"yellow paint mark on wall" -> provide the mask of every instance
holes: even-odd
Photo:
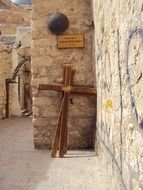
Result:
[[[104,107],[106,111],[114,109],[113,108],[113,101],[110,99],[108,99],[105,104]]]

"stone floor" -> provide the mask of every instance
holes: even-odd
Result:
[[[0,123],[0,190],[108,190],[107,176],[103,173],[100,161],[95,155],[95,152],[89,151],[69,151],[67,157],[62,159],[57,158],[53,159],[50,158],[50,153],[46,150],[34,150],[32,140],[32,123],[31,119],[27,118],[10,118],[12,119],[1,120]]]

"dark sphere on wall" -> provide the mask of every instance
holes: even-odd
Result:
[[[55,13],[51,15],[48,20],[48,27],[51,32],[55,34],[63,34],[61,33],[65,32],[69,25],[69,23],[68,19],[64,14],[60,13]]]

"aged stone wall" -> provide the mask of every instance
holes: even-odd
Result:
[[[28,60],[26,59],[30,57],[31,36],[31,31],[30,27],[18,27],[17,29],[15,43],[13,46],[12,53],[12,73],[15,73],[15,69],[16,71],[18,66],[19,67],[19,69],[16,75],[15,74],[15,79],[17,82],[17,84],[10,85],[14,88],[13,89],[12,94],[13,94],[12,99],[12,106],[11,115],[17,116],[21,116],[23,111],[26,111],[27,108],[31,111],[31,103],[32,105],[31,96],[31,64],[29,58]],[[26,85],[30,88],[28,92],[28,88],[27,91],[28,94],[29,92],[29,100],[27,96],[26,98],[25,91],[25,85]],[[25,105],[25,101],[27,103],[27,107]],[[20,68],[19,66],[23,63],[23,64]]]
[[[97,98],[97,126],[98,130],[97,134],[99,145],[99,152],[103,159],[105,165],[111,178],[112,185],[110,189],[141,190],[143,189],[143,117],[143,77],[142,79],[143,66],[143,1],[125,0],[120,1],[118,0],[107,0],[106,3],[102,0],[93,0],[94,10],[95,36],[95,46],[96,68],[97,89],[98,93]]]
[[[29,26],[30,24],[30,11],[26,10],[23,8],[14,4],[10,1],[6,0],[4,1],[0,0],[0,34],[3,35],[10,35],[15,34],[18,26]]]
[[[5,116],[5,108],[6,94],[6,90],[5,79],[9,78],[11,75],[11,73],[12,69],[11,71],[12,66],[11,61],[11,47],[4,44],[0,43],[0,119],[4,118]],[[11,97],[10,100],[11,102]],[[11,110],[11,107],[10,108]]]
[[[10,83],[9,84],[9,116],[21,116],[22,114],[22,109],[26,109],[26,107],[30,113],[31,111],[32,104],[31,95],[31,66],[30,59],[27,60],[27,56],[28,57],[30,57],[31,35],[31,31],[30,27],[19,27],[17,30],[16,36],[6,36],[1,35],[0,38],[1,45],[0,48],[0,63],[1,67],[0,72],[0,119],[5,117],[6,115],[6,109],[5,111],[6,103],[6,87],[5,80],[8,79],[14,79],[12,80],[18,83]],[[15,71],[15,70],[19,64],[20,64],[26,59],[25,65],[24,65],[20,68],[16,76],[13,78]],[[24,105],[26,103],[27,107]],[[27,94],[25,92],[26,90]]]
[[[10,35],[15,34],[18,26],[29,26],[30,24],[29,19],[29,15],[25,13],[19,12],[14,12],[10,10],[0,10],[0,30],[2,35]]]
[[[59,1],[53,0],[51,1],[43,0],[41,4],[41,0],[33,0],[32,31],[32,36],[33,40],[32,45],[32,63],[33,85],[34,98],[33,99],[34,107],[33,105],[34,117],[34,142],[36,147],[40,147],[44,145],[49,148],[51,146],[51,142],[57,123],[61,102],[62,94],[55,92],[38,92],[38,83],[53,84],[61,84],[63,81],[63,68],[64,64],[72,64],[74,69],[76,70],[73,83],[77,85],[93,85],[93,71],[92,65],[93,61],[92,57],[93,43],[93,30],[91,5],[91,1],[87,0],[73,0],[75,1],[67,0],[66,1],[60,0]],[[69,134],[68,138],[69,140],[69,148],[87,148],[92,147],[94,124],[95,126],[95,106],[96,108],[95,98],[75,96],[72,95],[69,104],[69,114],[68,118]],[[68,17],[70,24],[66,34],[72,34],[83,33],[85,37],[85,48],[81,49],[57,49],[57,36],[53,34],[49,31],[47,26],[48,18],[51,14],[58,12],[64,13]]]
[[[32,111],[32,101],[31,84],[31,64],[30,60],[28,61],[26,61],[24,66],[21,68],[19,73],[18,73],[20,81],[20,98],[19,96],[20,101],[21,109],[26,111],[26,110],[30,112]],[[16,35],[16,44],[18,45],[20,40],[21,44],[21,45],[19,48],[15,49],[15,53],[17,57],[14,62],[17,60],[16,64],[18,65],[22,61],[24,60],[24,56],[26,58],[31,56],[30,48],[31,46],[31,28],[29,27],[18,27]]]

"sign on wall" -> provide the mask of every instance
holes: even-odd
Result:
[[[57,45],[59,49],[74,48],[84,48],[84,35],[82,34],[68,34],[64,35],[58,35],[57,39],[58,43]]]

